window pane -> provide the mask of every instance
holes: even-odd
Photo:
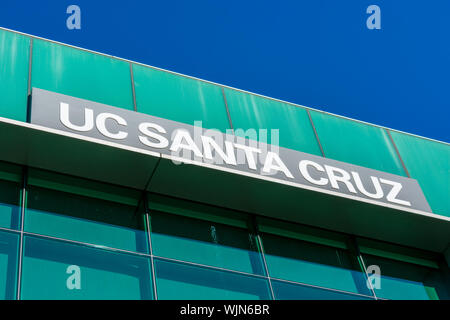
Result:
[[[62,238],[137,252],[147,252],[147,242],[143,215],[136,211],[135,207],[111,201],[102,200],[38,187],[30,186],[27,198],[27,207],[25,217],[25,230],[31,232]]]
[[[364,274],[358,270],[356,257],[351,257],[349,253],[345,250],[321,245],[309,242],[281,237],[268,234],[263,234],[263,243],[265,254],[270,276],[276,278],[336,289],[341,290],[370,295],[370,292],[366,285]]]
[[[17,265],[18,249],[19,235],[7,232],[0,231],[0,300],[9,299],[15,299],[17,278],[16,276],[17,272]]]
[[[344,293],[323,289],[300,285],[284,282],[272,280],[272,285],[274,292],[276,300],[371,300],[372,298]]]
[[[22,275],[21,299],[151,299],[151,284],[150,267],[148,258],[133,255],[114,252],[55,241],[26,236],[25,240]]]
[[[171,214],[154,212],[151,217],[152,241],[153,252],[155,255],[165,257],[208,265],[250,273],[263,274],[263,269],[260,255],[257,251],[257,248],[254,239],[247,230],[218,223],[195,219]]]
[[[407,299],[422,300],[450,299],[449,290],[449,281],[447,278],[447,285],[443,271],[436,269],[395,260],[373,256],[373,255],[364,254],[363,257],[366,266],[374,265],[379,266],[381,274],[378,289],[376,285],[375,280],[373,280],[375,293],[378,297],[389,299],[396,299],[409,300]]]
[[[155,268],[158,296],[159,299],[176,299],[201,300],[206,299],[210,300],[221,299],[261,299],[265,300],[270,299],[270,295],[267,280],[259,278],[231,273],[207,268],[165,261],[159,259],[155,259]]]
[[[18,229],[21,212],[19,204],[20,204],[20,187],[18,183],[0,180],[0,227],[14,229]]]

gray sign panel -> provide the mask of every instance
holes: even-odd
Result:
[[[192,162],[217,169],[291,185],[381,205],[432,212],[419,185],[416,180],[297,151],[263,143],[214,130],[201,128],[201,122],[190,125],[69,96],[40,89],[33,88],[32,94],[31,123],[71,133],[157,153],[174,161]]]

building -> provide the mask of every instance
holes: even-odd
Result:
[[[0,299],[450,299],[450,196],[449,144],[342,117],[79,48],[8,30],[1,29],[0,38]]]

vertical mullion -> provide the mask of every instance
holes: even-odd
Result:
[[[22,181],[21,204],[21,218],[20,229],[19,252],[19,257],[17,275],[17,281],[16,300],[20,300],[21,288],[22,267],[23,253],[23,248],[24,226],[24,220],[26,203],[27,191],[28,171],[27,167],[23,167]]]
[[[368,282],[370,286],[369,290],[370,289],[375,299],[379,299],[377,297],[371,281],[368,281],[369,277],[366,266],[365,265],[364,260],[360,252],[359,246],[357,241],[355,237],[352,237],[351,242],[352,246],[354,250],[358,261],[362,268],[365,275],[366,283],[367,284]]]
[[[263,245],[256,219],[253,215],[249,220],[250,227],[250,231],[253,232],[256,239],[259,250],[263,263],[264,269],[269,285],[272,300],[275,300],[275,296],[271,281],[271,280],[267,264],[265,257],[265,254]]]
[[[147,233],[147,237],[149,249],[151,265],[152,281],[152,286],[154,298],[156,300],[158,300],[157,290],[156,279],[154,263],[154,258],[152,245],[151,236],[151,222],[150,211],[148,207],[148,201],[147,194],[146,192],[143,198],[144,198],[144,206],[145,214],[144,212],[145,217]]]

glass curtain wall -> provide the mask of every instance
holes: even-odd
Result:
[[[35,169],[0,162],[0,299],[282,299],[449,299],[450,278],[448,266],[441,255],[350,236],[320,229],[253,216],[221,208],[121,187]]]

